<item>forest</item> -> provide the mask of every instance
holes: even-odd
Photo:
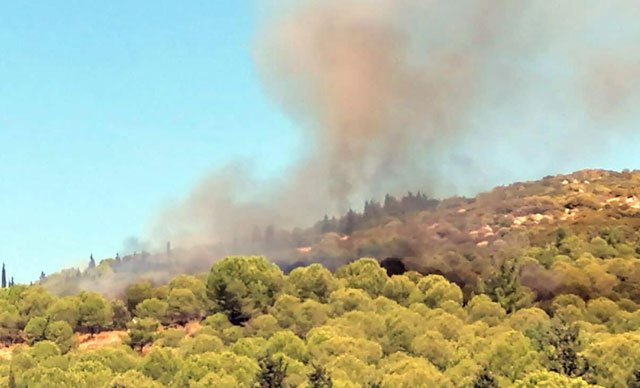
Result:
[[[474,198],[456,198],[425,202],[415,208],[390,214],[353,213],[332,221],[328,217],[313,227],[297,232],[297,239],[279,240],[280,252],[298,251],[293,260],[279,261],[276,256],[242,255],[210,260],[207,270],[176,274],[165,281],[141,273],[120,290],[105,294],[80,287],[88,281],[120,275],[133,279],[115,259],[106,259],[83,270],[73,269],[46,276],[33,285],[7,284],[0,291],[0,385],[12,387],[505,387],[640,387],[640,202],[636,196],[640,172],[617,173],[591,170],[493,189]],[[170,254],[176,260],[178,249]]]

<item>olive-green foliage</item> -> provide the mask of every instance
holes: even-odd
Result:
[[[29,344],[33,344],[44,339],[45,337],[45,330],[49,321],[43,317],[35,317],[30,319],[24,329],[24,334]]]
[[[80,301],[79,308],[79,327],[84,330],[91,332],[96,332],[103,328],[109,327],[113,321],[113,312],[111,304],[100,294],[93,292],[82,292],[79,296]]]
[[[168,306],[168,318],[172,321],[180,324],[184,324],[191,320],[200,319],[203,314],[203,306],[202,301],[198,299],[191,289],[184,288],[175,288],[171,290],[167,300]]]
[[[127,343],[133,348],[142,348],[153,341],[154,335],[160,324],[156,319],[150,318],[134,318],[128,326],[128,338]]]
[[[387,273],[378,263],[375,259],[365,258],[356,261],[338,269],[336,273],[337,277],[345,280],[348,287],[363,290],[373,297],[380,295],[388,279]]]
[[[268,262],[264,257],[227,257],[216,263],[212,267],[207,280],[207,294],[210,300],[223,312],[227,315],[232,323],[237,324],[249,320],[252,315],[261,313],[274,303],[276,297],[284,285],[284,277],[280,269],[275,265]]]
[[[145,357],[140,367],[140,371],[145,375],[161,383],[166,386],[170,385],[173,381],[175,376],[180,369],[181,363],[180,358],[172,349],[166,348],[153,348]]]
[[[73,336],[73,330],[69,324],[65,321],[56,321],[48,323],[45,330],[44,335],[46,339],[55,343],[60,349],[64,353],[68,352],[74,345],[75,343]]]
[[[167,316],[169,306],[167,302],[163,300],[156,298],[150,298],[144,300],[137,305],[135,309],[135,316],[142,318],[151,318],[156,320],[162,323],[168,323]]]
[[[215,264],[208,275],[206,288],[201,277],[181,276],[165,285],[138,284],[127,289],[126,304],[137,302],[131,312],[123,302],[87,292],[59,298],[46,293],[41,287],[17,287],[13,290],[0,290],[0,332],[8,342],[19,342],[22,336],[29,343],[15,347],[10,361],[0,361],[0,384],[8,385],[10,375],[18,387],[74,386],[83,387],[254,387],[258,386],[309,387],[585,387],[591,384],[609,387],[635,386],[640,377],[640,310],[631,288],[625,288],[625,298],[602,295],[586,299],[582,293],[612,287],[611,279],[623,276],[632,284],[635,265],[618,258],[595,258],[591,253],[550,264],[571,279],[573,292],[538,301],[521,297],[530,295],[510,269],[502,269],[502,279],[489,282],[493,290],[484,295],[481,287],[469,294],[443,276],[412,273],[390,276],[372,259],[359,260],[337,270],[336,276],[319,265],[297,268],[288,277],[261,257],[229,257]],[[112,345],[90,350],[76,346],[72,323],[77,331],[94,332],[127,326],[126,345]],[[44,307],[33,297],[39,295],[51,303]],[[559,240],[559,245],[570,239],[568,235]],[[617,241],[614,235],[604,241]]]
[[[180,341],[179,346],[180,353],[182,356],[186,356],[210,352],[218,352],[224,349],[224,344],[222,340],[216,336],[205,334],[199,334],[194,337],[187,337]]]
[[[135,283],[128,286],[125,291],[125,298],[127,306],[129,311],[133,312],[138,304],[146,299],[153,298],[153,287],[149,281],[140,281],[142,282]]]
[[[338,288],[339,284],[331,272],[319,264],[315,263],[305,267],[300,267],[293,270],[289,275],[289,280],[293,288],[296,295],[302,299],[313,299],[322,302],[326,302],[330,294]]]
[[[80,315],[79,309],[80,303],[80,298],[73,296],[68,296],[59,299],[52,304],[47,310],[47,314],[52,321],[66,321],[73,329],[77,326]]]

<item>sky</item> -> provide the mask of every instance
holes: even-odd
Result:
[[[306,153],[298,127],[264,91],[253,61],[255,36],[265,9],[255,0],[177,1],[113,0],[108,2],[86,1],[0,1],[0,259],[17,282],[34,281],[43,270],[46,274],[70,266],[84,266],[91,253],[97,258],[113,257],[117,252],[125,253],[127,238],[145,235],[156,214],[185,196],[208,173],[234,160],[254,160],[260,175],[276,176]],[[516,125],[547,128],[542,133],[561,132],[567,125],[580,125],[580,121],[551,108],[558,102],[547,98],[546,90],[537,98],[523,97],[505,109],[506,102],[479,107],[468,126],[478,126],[478,136],[466,139],[477,144],[479,158],[495,158],[476,187],[485,188],[519,179],[537,179],[544,173],[560,173],[588,167],[618,169],[639,167],[640,138],[633,129],[640,121],[637,114],[625,115],[628,120],[609,123],[616,127],[629,127],[630,137],[608,138],[605,124],[600,148],[562,165],[560,172],[555,159],[533,167],[538,150],[524,147],[515,155],[505,129],[505,138],[488,151],[483,142],[481,129],[488,126],[498,130]],[[625,37],[637,38],[637,28],[626,33],[621,26],[633,24],[611,23],[603,12],[603,21],[596,18],[583,35],[595,30],[604,47]],[[565,46],[546,48],[549,55],[538,55],[541,60],[525,64],[532,74],[540,74],[540,81],[560,68],[548,59]],[[556,153],[573,146],[570,139],[552,146]],[[637,40],[630,39],[629,46],[637,48]],[[505,171],[492,168],[504,165]]]
[[[251,1],[179,1],[94,1],[0,2],[0,262],[5,262],[9,275],[26,282],[65,266],[84,264],[92,252],[96,258],[113,257],[128,237],[143,235],[153,215],[168,203],[185,194],[205,172],[235,158],[253,158],[267,162],[261,164],[264,174],[277,173],[297,141],[289,120],[265,98],[255,72],[251,56],[258,8]]]

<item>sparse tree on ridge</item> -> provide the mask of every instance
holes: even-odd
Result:
[[[6,288],[7,284],[6,273],[5,266],[4,262],[2,266],[2,271],[1,286],[2,288]]]

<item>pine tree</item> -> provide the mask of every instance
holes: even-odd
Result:
[[[94,269],[96,266],[96,264],[93,256],[91,253],[90,258],[88,269]]]
[[[13,287],[15,285],[13,276],[12,276],[9,283],[9,287]]]
[[[2,269],[1,286],[2,288],[6,288],[7,286],[6,272],[5,268],[5,264],[3,262]]]
[[[331,231],[331,226],[328,215],[326,214],[325,213],[321,226],[321,233],[327,233]]]
[[[547,356],[551,365],[550,370],[572,377],[576,377],[584,375],[589,370],[587,360],[578,354],[580,343],[579,339],[580,333],[580,328],[576,325],[571,325],[558,320],[554,320],[548,333],[545,339],[546,348],[551,349],[551,352]]]
[[[499,387],[495,379],[489,370],[486,367],[477,375],[473,385],[474,388],[497,388]]]
[[[351,235],[356,228],[357,226],[357,214],[351,209],[350,208],[345,217],[343,233],[346,235]]]
[[[279,388],[283,387],[283,382],[286,377],[286,372],[288,367],[281,357],[275,358],[268,355],[259,360],[260,370],[257,379],[258,386],[261,388]]]
[[[519,268],[516,260],[504,260],[494,275],[483,284],[483,289],[486,294],[492,298],[492,300],[498,303],[509,313],[513,312],[527,302],[527,298],[530,296],[520,284],[519,279]]]
[[[308,375],[308,380],[310,388],[329,388],[333,387],[332,379],[328,372],[323,368],[317,365],[312,366],[314,369],[312,373]]]
[[[39,279],[41,281],[45,279],[46,277],[45,273],[43,272],[45,271],[41,271],[41,273]]]

